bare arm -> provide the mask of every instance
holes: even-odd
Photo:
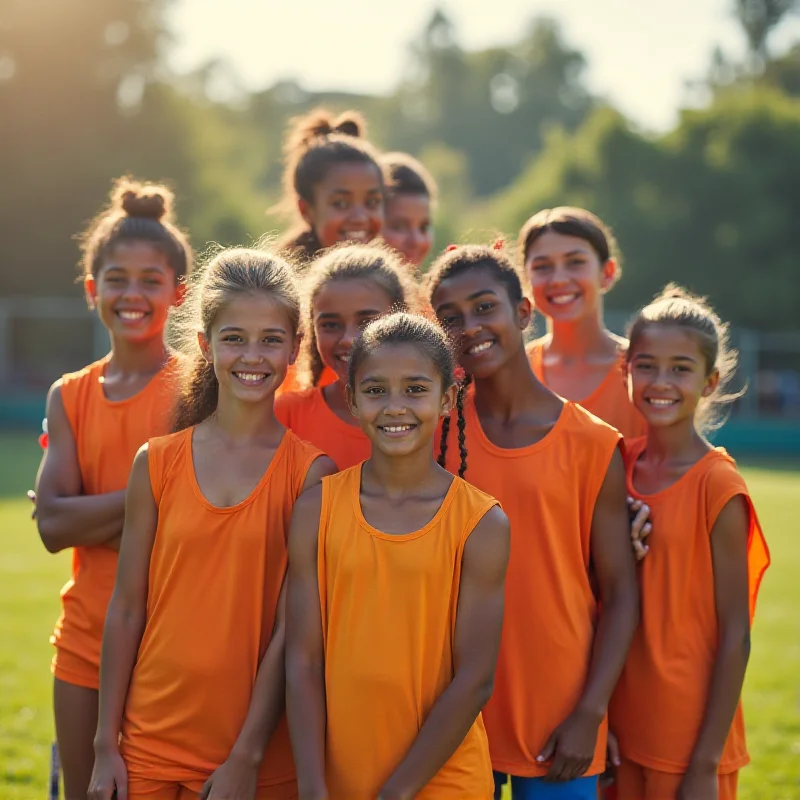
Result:
[[[146,444],[139,451],[134,460],[127,492],[125,528],[121,546],[115,585],[107,613],[102,644],[99,697],[98,725],[95,737],[95,763],[88,795],[91,800],[110,800],[116,790],[117,800],[125,800],[127,796],[127,776],[118,745],[122,716],[132,674],[145,626],[150,560],[157,526],[158,514],[150,483],[147,448]]]
[[[498,506],[488,511],[467,540],[463,557],[454,646],[455,674],[452,681],[435,703],[409,751],[384,786],[379,796],[383,800],[413,798],[439,771],[462,743],[481,710],[491,696],[501,636],[504,608],[504,587],[510,547],[510,529],[508,519]]]
[[[147,456],[147,444],[135,456],[127,494],[127,513],[114,590],[109,604],[104,630],[101,660],[98,725],[95,748],[107,746],[116,747],[126,695],[145,625],[150,561],[158,520],[157,508],[151,489]]]
[[[553,734],[537,760],[545,761],[552,757],[553,761],[547,776],[549,780],[560,781],[572,780],[584,774],[592,763],[599,727],[605,715],[611,695],[624,665],[629,645],[639,619],[639,595],[635,569],[635,558],[631,546],[625,475],[621,454],[617,449],[612,458],[596,501],[591,529],[591,554],[600,592],[601,608],[587,680],[581,698],[570,716]]]
[[[749,526],[749,508],[746,500],[741,494],[730,500],[721,511],[712,529],[711,538],[716,611],[719,631],[719,643],[703,722],[682,789],[685,797],[709,797],[700,780],[715,786],[718,766],[740,698],[750,651],[750,629],[747,548]]]
[[[54,553],[69,547],[107,544],[114,545],[122,530],[124,516],[125,490],[97,495],[82,495],[82,484],[76,444],[61,398],[60,383],[56,382],[47,397],[48,445],[43,457],[36,480],[36,518],[41,539],[49,552]]]
[[[301,496],[295,506],[290,530],[287,599],[286,688],[287,714],[294,758],[297,769],[299,797],[303,800],[322,800],[327,797],[325,778],[326,699],[325,692],[323,637],[317,566],[317,545],[322,499],[321,487],[315,486]]]

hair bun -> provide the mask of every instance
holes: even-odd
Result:
[[[124,178],[116,186],[112,196],[113,205],[119,208],[129,217],[161,220],[165,218],[170,219],[174,195],[167,187],[155,184],[144,184]]]
[[[362,138],[365,133],[366,125],[364,119],[357,111],[347,111],[335,118],[327,109],[319,108],[293,120],[286,140],[285,151],[290,154],[301,152],[308,149],[315,140],[335,134],[357,138]]]
[[[365,122],[362,116],[356,112],[352,111],[348,111],[338,117],[332,130],[336,133],[357,138],[362,138],[365,131]]]

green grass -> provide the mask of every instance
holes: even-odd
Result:
[[[0,530],[4,539],[0,565],[0,799],[5,800],[41,800],[45,797],[50,745],[53,737],[50,664],[52,649],[47,641],[59,610],[59,590],[69,575],[69,554],[48,555],[39,542],[24,492],[31,486],[39,457],[34,434],[0,437]],[[800,511],[800,469],[760,464],[743,469],[771,547],[773,562],[763,584],[753,636],[753,650],[745,691],[745,710],[752,764],[742,772],[740,800],[800,800],[800,538],[797,534]]]

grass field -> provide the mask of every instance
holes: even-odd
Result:
[[[69,554],[48,555],[39,542],[24,492],[32,483],[38,458],[34,435],[7,435],[0,437],[0,533],[4,542],[0,562],[0,791],[0,800],[45,800],[49,747],[52,737],[50,660],[52,655],[48,637],[58,613],[58,592],[69,573]],[[752,764],[742,772],[740,800],[800,800],[800,537],[797,532],[800,515],[800,469],[752,465],[744,470],[771,547],[773,564],[764,581],[753,639],[753,650],[745,692],[745,707]]]

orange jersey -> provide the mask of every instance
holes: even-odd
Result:
[[[125,400],[113,401],[106,398],[103,389],[103,379],[110,359],[110,355],[76,372],[63,376],[60,391],[64,409],[75,440],[84,496],[125,490],[136,451],[151,437],[167,433],[170,427],[175,395],[171,366],[164,367],[138,394]],[[82,675],[62,673],[59,669],[57,654],[55,665],[56,677],[90,688],[98,688],[101,643],[107,607],[113,590],[117,563],[117,552],[103,545],[73,548],[71,578],[61,591],[62,613],[51,638],[58,651],[69,655],[71,663],[83,663],[87,668]]]
[[[533,777],[546,775],[549,766],[535,761],[553,730],[574,710],[587,679],[598,611],[589,578],[591,528],[596,500],[620,438],[617,432],[573,403],[567,402],[552,430],[538,443],[514,449],[501,448],[492,443],[482,430],[471,392],[465,403],[467,468],[464,478],[499,500],[511,523],[511,554],[507,573],[505,617],[494,692],[484,712],[494,770],[518,776]],[[595,756],[587,775],[599,774],[605,769],[606,724],[600,730]],[[460,460],[454,421],[448,437],[447,469],[457,473]]]
[[[344,470],[369,458],[371,451],[371,443],[360,427],[346,423],[333,412],[325,401],[321,386],[302,392],[283,394],[275,401],[275,416],[285,426],[291,429],[300,439],[310,442],[333,460],[339,470]]]
[[[301,388],[297,378],[297,369],[296,365],[290,365],[285,378],[283,382],[276,391],[276,397],[287,393],[301,391]],[[329,367],[325,367],[319,381],[318,386],[323,387],[335,382],[338,379],[336,373]]]
[[[423,529],[404,535],[385,534],[372,527],[362,515],[360,496],[361,465],[323,479],[318,551],[318,573],[324,643],[327,714],[326,751],[327,786],[331,800],[372,800],[406,755],[436,701],[451,682],[455,672],[453,647],[463,551],[471,531],[497,501],[456,477],[437,513]],[[493,781],[485,731],[480,714],[457,751],[417,796],[420,800],[489,800],[493,795]]]
[[[611,704],[612,723],[624,757],[645,767],[666,772],[686,772],[703,720],[717,650],[718,634],[710,534],[720,512],[731,499],[742,494],[750,508],[748,559],[751,616],[754,610],[758,587],[769,562],[769,552],[745,484],[730,456],[721,448],[710,451],[670,487],[653,495],[642,495],[632,486],[635,463],[646,447],[646,438],[627,444],[626,461],[629,493],[648,504],[654,531],[648,540],[650,551],[640,566],[641,600],[641,619],[628,654],[626,665]],[[742,711],[740,703],[719,766],[720,773],[734,772],[748,762]]]
[[[148,460],[152,490],[158,509],[158,524],[150,562],[146,623],[127,697],[122,726],[121,751],[131,778],[182,782],[197,792],[212,772],[227,759],[246,719],[258,667],[272,635],[278,601],[287,565],[287,540],[292,508],[302,489],[309,467],[321,453],[287,431],[261,481],[246,499],[232,507],[217,507],[207,502],[197,483],[192,458],[192,428],[150,442]],[[294,779],[294,769],[285,717],[271,738],[259,772],[259,785],[268,786]]]
[[[629,398],[625,376],[620,367],[612,366],[598,387],[586,398],[576,402],[595,416],[601,419],[619,431],[625,439],[640,437],[646,433],[646,422]],[[544,365],[544,348],[542,338],[528,344],[526,349],[532,370],[541,383],[546,385]]]

